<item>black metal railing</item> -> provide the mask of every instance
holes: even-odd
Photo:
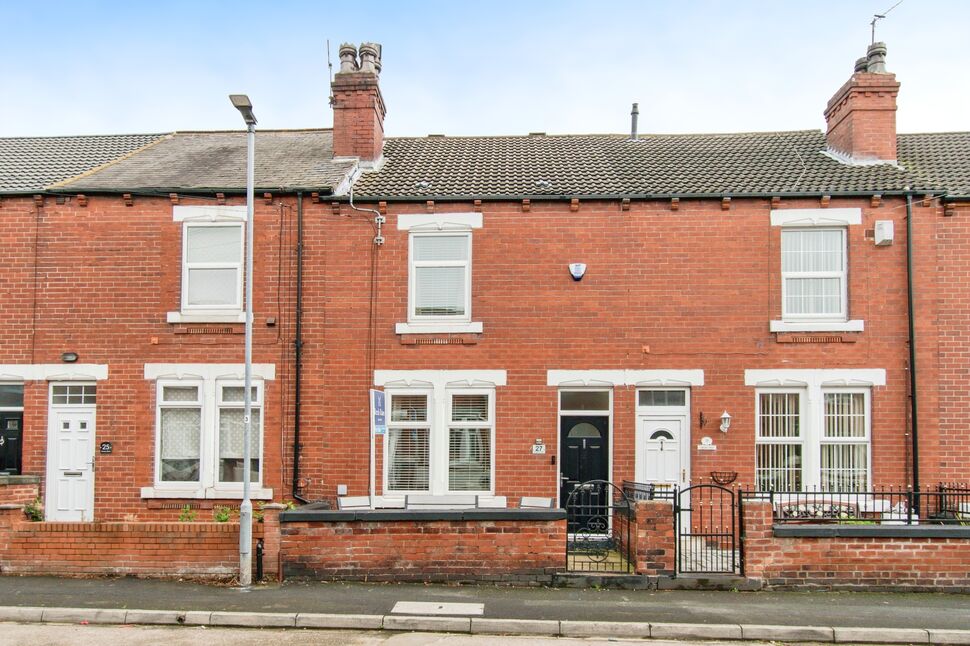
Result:
[[[838,491],[814,488],[797,491],[784,491],[743,489],[739,492],[743,500],[760,500],[771,502],[774,524],[805,524],[908,525],[970,525],[970,486],[959,484],[940,484],[935,489],[915,490],[909,487],[884,487],[861,491]]]
[[[622,484],[622,491],[630,501],[655,500],[655,485],[651,483],[642,483],[624,480]]]

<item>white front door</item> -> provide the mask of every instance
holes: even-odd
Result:
[[[95,411],[94,407],[82,408],[65,408],[51,407],[50,414],[46,488],[46,521],[93,521],[94,491],[94,469]]]
[[[689,474],[688,462],[689,456],[689,448],[686,436],[686,416],[654,417],[641,417],[637,435],[637,479],[642,482],[655,484],[662,487],[686,486]]]

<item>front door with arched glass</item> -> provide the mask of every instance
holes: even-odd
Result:
[[[560,421],[560,455],[561,463],[560,478],[561,484],[560,505],[565,506],[570,494],[578,484],[592,480],[609,480],[608,427],[609,416],[561,416]]]
[[[688,480],[687,455],[688,451],[685,435],[686,418],[682,417],[642,417],[639,421],[637,455],[637,480],[641,482],[652,483],[660,487],[686,486]]]

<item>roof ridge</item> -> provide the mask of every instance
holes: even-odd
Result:
[[[129,158],[136,154],[156,145],[160,142],[172,137],[172,134],[162,134],[152,141],[113,159],[79,174],[70,177],[48,185],[45,189],[63,187],[73,182],[89,176]]]
[[[897,133],[897,137],[902,136],[914,136],[937,135],[970,135],[970,131],[931,131],[927,132],[917,132],[901,133]]]
[[[580,137],[629,138],[629,134],[619,133],[566,133],[548,134],[503,135],[422,135],[385,137],[389,140],[437,140],[441,139],[462,140],[509,139],[533,139],[542,137],[551,138],[576,138]],[[680,133],[638,133],[638,139],[656,138],[697,137],[724,137],[778,135],[805,134],[809,133],[818,134],[823,132],[819,129],[756,131],[734,132]]]
[[[0,141],[18,141],[33,140],[56,139],[89,139],[106,138],[110,137],[114,138],[135,137],[161,137],[171,133],[169,130],[164,132],[139,133],[102,134],[80,135],[47,135],[25,136],[0,137]]]
[[[256,134],[264,133],[309,133],[332,132],[332,127],[330,128],[298,128],[256,129]],[[247,130],[177,130],[170,133],[174,136],[182,135],[211,134],[245,134]]]

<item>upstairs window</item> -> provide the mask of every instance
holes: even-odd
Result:
[[[471,233],[424,234],[412,233],[410,255],[410,319],[414,321],[429,320],[451,320],[470,321]]]
[[[847,311],[846,302],[846,252],[845,229],[814,229],[787,229],[781,232],[781,256],[783,320],[804,320],[808,319],[845,320]]]
[[[242,309],[243,245],[243,225],[236,223],[200,223],[186,222],[183,231],[182,302],[182,310],[186,312],[197,311],[238,311]]]
[[[780,269],[780,318],[769,322],[770,332],[863,332],[865,323],[862,319],[849,320],[848,251],[851,232],[862,233],[858,229],[862,222],[861,208],[820,208],[816,209],[790,209],[772,210],[770,214],[771,226],[780,228],[780,253],[776,260]]]

